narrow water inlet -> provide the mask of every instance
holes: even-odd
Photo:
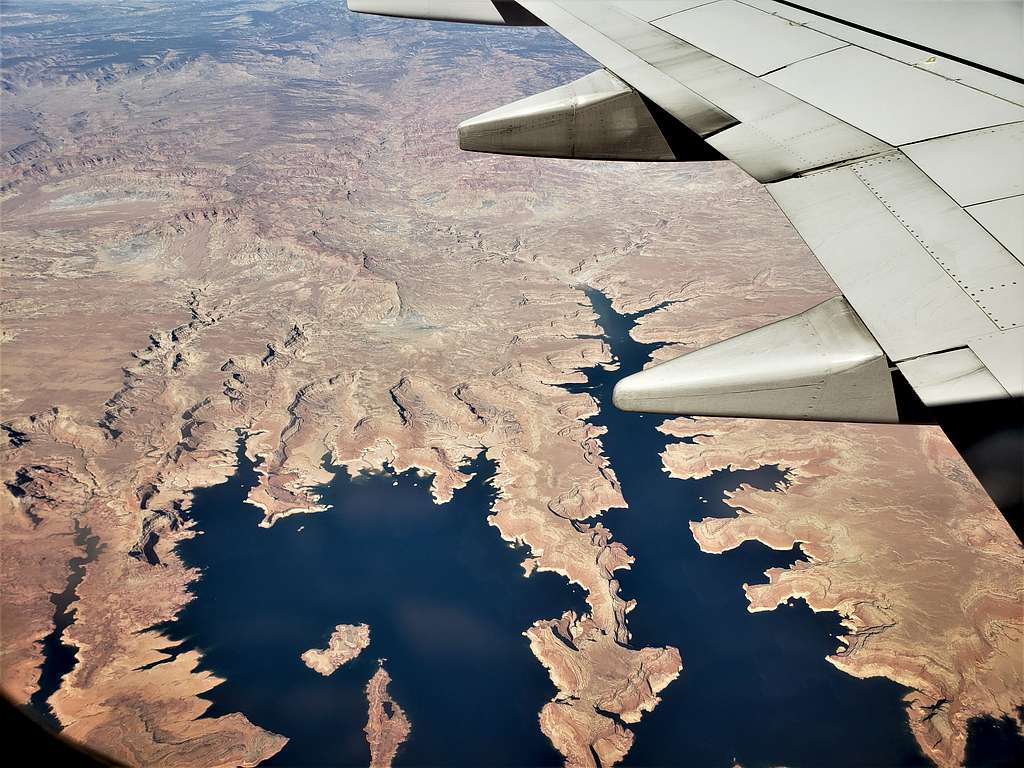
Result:
[[[674,645],[683,659],[683,673],[662,692],[659,705],[630,728],[637,734],[626,764],[670,766],[708,766],[740,764],[747,766],[919,766],[927,764],[910,731],[902,697],[908,690],[887,679],[857,680],[826,662],[843,631],[836,613],[812,613],[801,600],[773,611],[750,614],[742,585],[764,581],[769,568],[787,568],[805,557],[798,547],[778,552],[753,541],[720,556],[701,553],[688,526],[693,519],[734,516],[737,511],[724,503],[725,492],[744,483],[767,489],[785,484],[785,467],[776,465],[741,471],[722,471],[700,480],[673,479],[665,471],[660,457],[670,439],[656,428],[670,416],[623,412],[612,405],[612,391],[618,379],[642,369],[660,344],[639,342],[630,335],[640,320],[665,304],[632,314],[617,312],[608,296],[589,286],[585,291],[619,369],[611,371],[600,365],[582,369],[588,381],[564,388],[593,395],[600,410],[587,421],[607,430],[599,439],[619,481],[627,507],[607,510],[601,519],[636,559],[630,568],[617,574],[623,597],[638,601],[628,618],[633,647]],[[847,745],[841,753],[833,749],[838,742]],[[778,738],[786,732],[800,738]]]
[[[70,559],[68,563],[69,573],[64,590],[59,593],[51,593],[49,598],[54,607],[53,628],[42,641],[43,662],[41,666],[37,689],[30,699],[28,707],[48,726],[55,730],[61,730],[62,726],[54,714],[48,700],[60,687],[66,675],[72,671],[77,663],[77,646],[63,642],[64,632],[74,623],[77,610],[73,605],[78,599],[77,590],[85,576],[88,564],[94,562],[103,549],[99,537],[92,534],[91,529],[75,520],[75,544],[84,550],[83,554]]]

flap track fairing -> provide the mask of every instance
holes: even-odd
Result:
[[[600,69],[578,80],[506,105],[465,121],[458,128],[459,145],[464,150],[500,154],[577,159],[647,161],[713,160],[722,158],[715,150],[620,79],[606,70]]]
[[[348,9],[354,12],[416,19],[507,26],[544,26],[543,22],[513,0],[347,0]]]
[[[709,346],[626,377],[615,386],[614,404],[622,410],[693,415],[862,422],[897,423],[897,405],[886,355],[845,299],[837,296],[802,313]]]

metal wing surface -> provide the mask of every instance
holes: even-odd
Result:
[[[677,161],[723,156],[763,183],[846,297],[627,377],[617,387],[616,403],[625,409],[694,414],[858,421],[898,421],[893,375],[904,378],[927,407],[1024,396],[1024,59],[1022,3],[948,1],[712,0],[348,0],[352,10],[495,24],[547,24],[598,61],[604,68],[578,81],[468,120],[458,130],[465,149],[556,157]]]

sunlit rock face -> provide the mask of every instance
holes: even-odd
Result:
[[[494,508],[481,511],[506,541],[525,547],[524,573],[554,572],[586,591],[585,615],[537,616],[524,639],[552,677],[552,701],[538,705],[538,726],[571,765],[611,764],[628,755],[635,725],[685,678],[686,648],[633,646],[627,616],[634,604],[616,578],[634,559],[599,516],[624,502],[615,470],[604,454],[593,397],[563,388],[586,380],[580,369],[613,362],[582,287],[593,285],[625,312],[666,305],[643,319],[635,332],[661,359],[807,309],[836,290],[761,188],[729,165],[650,166],[502,158],[458,153],[452,127],[469,115],[580,76],[596,66],[547,30],[471,29],[353,17],[337,2],[140,2],[128,5],[7,3],[4,10],[2,224],[2,521],[3,688],[16,702],[28,702],[39,688],[44,642],[54,632],[52,595],[66,590],[81,528],[101,542],[74,591],[74,621],[56,638],[75,651],[47,704],[66,734],[131,765],[254,765],[280,752],[290,735],[271,733],[239,712],[204,718],[220,679],[202,666],[202,649],[169,655],[159,625],[177,616],[201,572],[185,566],[174,546],[197,532],[189,517],[193,491],[233,476],[240,432],[260,479],[249,495],[268,527],[290,515],[325,512],[317,491],[339,466],[352,472],[419,469],[441,505],[471,481],[465,464],[483,453],[496,466]],[[974,678],[990,644],[1009,655],[1020,638],[1020,595],[1008,589],[1004,570],[979,566],[940,613],[918,605],[931,624],[899,641],[939,646],[955,663],[926,684],[896,665],[854,666],[850,651],[832,661],[853,674],[885,674],[920,691],[911,716],[931,759],[953,765],[962,751],[965,717],[1001,713],[1019,705],[1019,671]],[[365,733],[374,764],[389,765],[416,727],[391,695],[383,666],[358,693],[369,702]],[[922,516],[931,508],[928,471],[915,472],[913,491],[863,461],[832,468],[847,488],[884,485]],[[758,445],[728,440],[710,465],[757,466],[790,462],[789,443]],[[790,489],[758,513],[786,539],[814,543],[786,527],[801,512]],[[916,589],[902,569],[878,569],[855,582],[869,596]],[[1021,548],[1008,530],[987,524],[984,551],[1016,564]],[[849,541],[863,547],[876,521],[867,513],[848,516]],[[974,544],[966,533],[942,540],[958,564]],[[940,717],[927,716],[945,690],[964,691]],[[940,435],[929,436],[928,457],[952,450]],[[808,445],[831,433],[808,425]],[[864,444],[891,439],[864,427]],[[819,606],[854,617],[839,601]],[[752,589],[757,606],[772,601]]]

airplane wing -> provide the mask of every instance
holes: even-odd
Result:
[[[1024,2],[944,0],[801,0],[348,0],[350,10],[492,24],[547,24],[598,61],[603,68],[577,81],[467,120],[458,129],[463,149],[535,156],[664,161],[728,158],[764,185],[844,294],[808,311],[628,376],[616,387],[615,402],[623,409],[685,414],[854,421],[898,421],[896,386],[904,379],[927,407],[1022,397],[1024,385]]]

